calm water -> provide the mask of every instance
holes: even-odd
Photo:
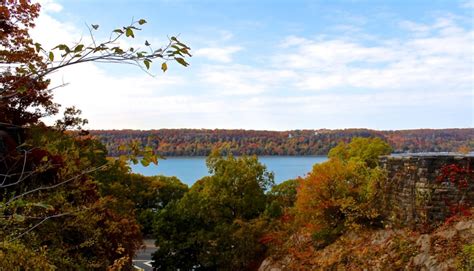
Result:
[[[152,164],[148,167],[144,167],[140,165],[132,165],[132,172],[139,173],[148,176],[158,175],[175,176],[185,183],[191,185],[196,181],[209,174],[205,162],[206,157],[170,157],[165,160],[159,160],[158,166]],[[299,176],[304,177],[311,169],[314,164],[323,162],[327,160],[327,156],[301,156],[297,157],[293,156],[259,156],[259,161],[267,166],[267,170],[275,172],[275,182],[280,183],[286,180],[298,177]]]

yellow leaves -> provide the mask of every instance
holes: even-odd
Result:
[[[51,262],[46,253],[46,251],[43,246],[38,250],[31,249],[29,247],[19,243],[3,240],[0,244],[0,265],[3,270],[30,270],[33,266],[37,270],[56,270],[55,266]]]
[[[378,193],[378,184],[385,174],[377,167],[372,167],[364,160],[370,158],[373,153],[370,147],[363,144],[372,144],[370,140],[361,140],[357,139],[349,144],[342,143],[330,151],[330,161],[314,166],[312,172],[302,181],[297,193],[296,210],[297,222],[301,225],[312,224],[316,230],[314,231],[315,245],[324,246],[332,242],[338,236],[346,230],[351,229],[355,230],[377,222],[380,218],[380,211],[377,205],[378,201],[374,200]]]
[[[122,254],[126,251],[125,250],[120,244],[115,251],[117,252],[115,253]]]
[[[130,257],[128,256],[124,256],[120,258],[115,260],[113,264],[105,269],[108,271],[124,270],[128,265],[130,261]]]

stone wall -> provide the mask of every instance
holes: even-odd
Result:
[[[450,214],[448,206],[452,203],[457,203],[463,201],[473,206],[474,204],[474,186],[471,174],[470,178],[469,185],[465,190],[459,191],[457,187],[446,180],[441,182],[436,179],[440,174],[440,170],[444,165],[455,164],[465,168],[474,169],[474,157],[470,155],[436,154],[414,154],[406,155],[397,155],[385,156],[381,158],[381,166],[388,172],[388,178],[385,184],[385,210],[389,224],[393,227],[409,227],[419,230],[426,230],[435,227],[444,221]]]

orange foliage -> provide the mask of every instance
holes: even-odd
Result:
[[[105,145],[112,156],[118,156],[124,153],[117,147],[132,140],[139,140],[142,146],[150,146],[162,155],[169,156],[207,156],[213,148],[224,148],[235,155],[318,155],[324,155],[339,142],[347,142],[356,137],[375,137],[380,138],[388,142],[396,152],[457,151],[460,146],[470,146],[474,140],[474,129],[427,129],[392,131],[380,131],[364,129],[322,130],[265,131],[245,130],[230,130],[218,129],[214,130],[204,129],[162,129],[145,131],[131,130],[111,130],[91,131],[92,135],[98,136]]]
[[[0,10],[0,47],[5,48],[0,51],[0,62],[7,65],[0,75],[0,83],[2,87],[0,98],[0,122],[8,123],[19,125],[36,123],[40,117],[53,114],[57,112],[57,105],[52,102],[52,93],[47,89],[50,81],[39,78],[36,74],[46,67],[42,57],[38,54],[36,46],[33,42],[29,35],[29,30],[34,27],[34,19],[38,17],[40,8],[39,4],[33,4],[26,0],[8,0],[1,3]],[[42,112],[34,110],[41,108]]]
[[[379,216],[374,205],[375,187],[374,187],[381,176],[381,172],[378,168],[372,169],[366,168],[364,163],[355,161],[348,162],[344,162],[338,159],[331,159],[330,161],[314,166],[313,170],[310,174],[301,184],[298,191],[298,195],[296,203],[296,210],[299,222],[305,225],[312,230],[319,230],[323,228],[335,228],[339,226],[350,226],[351,223],[370,223]]]

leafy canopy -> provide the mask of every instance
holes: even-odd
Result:
[[[299,223],[312,233],[316,247],[325,246],[333,241],[347,229],[352,229],[362,226],[380,226],[382,218],[380,212],[380,186],[385,177],[384,172],[377,165],[377,160],[380,155],[390,154],[391,150],[390,146],[378,138],[355,138],[349,144],[341,143],[329,152],[329,161],[314,165],[312,172],[302,181],[298,191],[296,203],[296,212]]]
[[[267,200],[265,193],[273,184],[273,174],[267,172],[265,166],[259,163],[256,157],[240,157],[236,158],[232,156],[222,157],[215,151],[207,158],[207,164],[212,175],[197,181],[181,200],[168,204],[158,215],[155,222],[155,236],[158,249],[153,256],[155,267],[161,270],[173,270],[177,269],[188,270],[194,269],[199,270],[243,270],[256,263],[264,251],[264,247],[258,241],[265,227],[265,222],[259,218],[264,212]]]
[[[393,148],[380,138],[365,138],[359,137],[351,140],[350,143],[341,142],[335,147],[329,151],[328,158],[335,158],[339,159],[343,161],[355,160],[359,160],[364,162],[371,168],[375,167],[378,163],[379,156],[389,154],[392,152]]]

